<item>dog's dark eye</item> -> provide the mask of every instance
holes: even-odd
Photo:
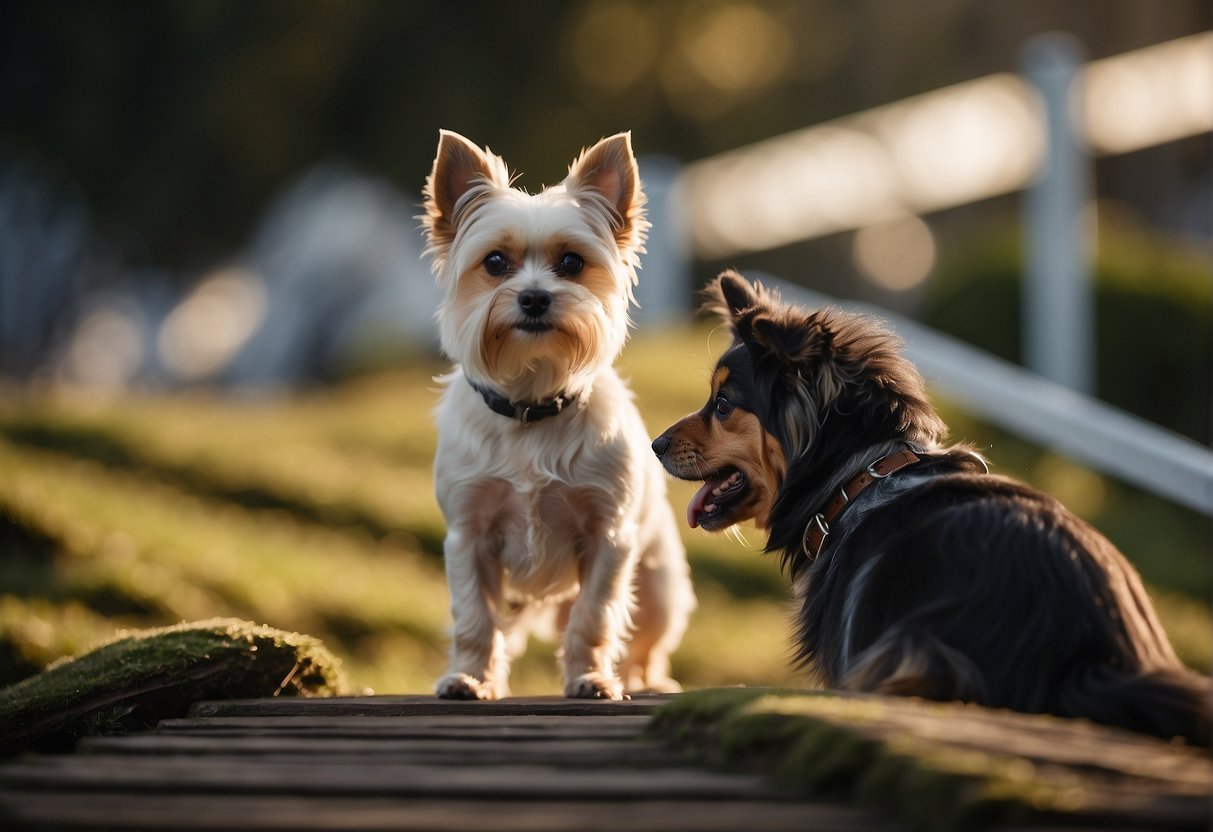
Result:
[[[504,255],[498,251],[494,251],[487,255],[483,261],[483,265],[485,269],[490,275],[499,276],[505,273],[508,268],[508,262]]]
[[[566,252],[560,259],[557,264],[557,270],[561,275],[570,276],[578,274],[584,268],[584,259],[579,255],[572,252]]]
[[[717,417],[722,420],[726,419],[733,411],[734,405],[722,396],[716,399],[715,406],[715,413]]]

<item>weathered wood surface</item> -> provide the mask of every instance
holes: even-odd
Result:
[[[351,829],[636,832],[671,830],[898,830],[939,828],[932,818],[948,817],[952,826],[1026,824],[1035,830],[1063,828],[1142,830],[1208,828],[1213,762],[1199,752],[1087,723],[880,697],[778,696],[742,691],[732,709],[697,710],[698,694],[680,698],[688,713],[663,712],[665,742],[645,730],[651,713],[670,697],[641,697],[622,703],[536,698],[487,703],[441,701],[428,697],[256,700],[200,703],[185,718],[164,720],[156,730],[130,736],[87,738],[69,755],[28,755],[0,762],[0,829],[328,830]],[[1005,785],[1009,778],[1073,790],[1084,799],[1079,811],[975,815],[960,811],[989,784]],[[833,793],[860,806],[794,799],[788,776],[805,767],[834,779]],[[742,763],[726,771],[704,766],[727,746]],[[932,814],[929,805],[950,803],[954,809]],[[791,731],[796,720],[809,721],[799,735]]]
[[[0,764],[0,828],[228,830],[261,829],[537,830],[771,830],[895,830],[900,826],[875,813],[833,805],[790,801],[760,775],[706,770],[690,762],[678,748],[642,738],[648,715],[664,698],[643,696],[621,704],[541,698],[487,703],[443,702],[427,697],[373,697],[342,700],[273,700],[200,704],[184,719],[165,720],[155,731],[131,736],[89,739],[67,755],[29,755]]]
[[[246,736],[267,735],[282,737],[357,737],[369,739],[390,738],[444,738],[471,741],[506,738],[527,738],[539,740],[633,738],[643,730],[649,718],[641,716],[604,719],[585,717],[550,716],[458,716],[449,717],[413,716],[382,717],[376,716],[314,717],[309,716],[188,718],[163,720],[158,730],[162,734],[176,735],[202,732],[211,736],[234,735]]]
[[[331,716],[483,716],[489,713],[494,716],[647,716],[671,697],[652,695],[636,695],[628,700],[617,702],[571,699],[549,696],[508,699],[491,703],[410,696],[377,695],[368,697],[297,698],[285,699],[240,699],[197,703],[190,710],[190,717]]]
[[[475,743],[474,754],[469,754],[467,744],[437,739],[377,738],[373,743],[359,738],[329,737],[324,740],[325,759],[349,758],[362,759],[372,763],[384,758],[400,763],[435,765],[493,766],[542,764],[583,768],[601,767],[620,760],[619,740],[565,739],[559,742],[529,739],[482,740]],[[91,738],[81,742],[80,749],[88,753],[141,756],[200,756],[226,754],[296,757],[313,753],[317,746],[314,738],[266,736],[211,736],[202,732],[177,736],[153,734],[108,738]],[[630,768],[669,766],[673,755],[670,749],[657,743],[637,740],[627,745],[627,762]]]
[[[882,806],[928,829],[1008,821],[1151,830],[1211,830],[1213,764],[1208,751],[1081,720],[1018,713],[973,705],[871,695],[720,690],[687,695],[657,715],[651,735],[689,738],[705,757],[738,768],[773,772],[787,787],[809,794],[832,793],[866,806]]]
[[[151,795],[134,800],[121,793],[89,794],[51,792],[22,805],[17,828],[92,829],[102,828],[198,830],[398,830],[402,832],[432,832],[440,830],[511,832],[706,832],[838,830],[848,832],[883,832],[900,828],[867,814],[840,807],[756,800],[705,804],[698,801],[613,799],[600,801],[430,800],[406,800],[390,796],[364,799],[296,796],[199,796]]]

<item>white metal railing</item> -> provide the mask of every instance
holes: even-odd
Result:
[[[1211,131],[1213,121],[1213,32],[1202,33],[1072,68],[1073,80],[1054,85],[1051,110],[1048,86],[1008,73],[977,79],[780,136],[675,169],[656,164],[652,179],[642,159],[646,181],[662,181],[651,207],[655,231],[638,295],[644,307],[641,322],[667,320],[680,311],[666,303],[669,285],[688,286],[690,257],[723,258],[829,234],[857,229],[901,215],[925,213],[1027,188],[1040,189],[1026,200],[1041,230],[1030,257],[1051,295],[1025,309],[1025,320],[1043,306],[1051,311],[1025,334],[1035,340],[1042,324],[1089,341],[1089,327],[1075,325],[1074,309],[1090,302],[1080,297],[1058,316],[1060,271],[1071,272],[1069,284],[1083,284],[1082,265],[1057,254],[1077,232],[1073,218],[1087,191],[1072,186],[1086,155],[1112,155]],[[907,353],[937,390],[994,424],[1204,514],[1213,516],[1213,450],[886,310],[859,303],[841,302],[778,279],[770,281],[791,301],[809,306],[835,305],[870,313],[887,321],[907,342]],[[1025,51],[1025,68],[1031,76],[1034,58],[1054,59],[1061,42],[1047,36]],[[1060,130],[1070,130],[1079,153],[1054,153]],[[1063,338],[1041,347],[1053,356],[1074,346]],[[1050,374],[1081,387],[1087,371]],[[1059,185],[1065,204],[1055,205]]]
[[[838,300],[776,278],[761,276],[763,283],[779,289],[785,300],[812,308],[832,305],[884,319],[906,342],[906,353],[934,388],[991,423],[1074,458],[1083,463],[1207,515],[1213,516],[1213,451],[1193,441],[1037,375],[909,319],[868,304]]]
[[[723,258],[871,225],[900,215],[928,213],[1023,189],[1040,172],[1045,150],[1044,110],[1037,91],[1020,74],[1000,73],[957,84],[792,132],[688,164],[677,184],[686,231],[693,253],[704,258]],[[1115,155],[1212,130],[1213,121],[1213,32],[1204,32],[1087,64],[1077,70],[1074,119],[1086,148],[1095,155]]]

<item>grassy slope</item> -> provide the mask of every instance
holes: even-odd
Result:
[[[442,668],[447,598],[440,562],[442,527],[430,480],[435,365],[351,383],[333,391],[286,398],[232,400],[208,396],[134,397],[105,402],[66,397],[0,404],[0,586],[0,680],[19,678],[41,664],[112,635],[119,626],[153,626],[220,615],[236,616],[319,636],[345,663],[350,681],[384,692],[425,691]],[[1109,530],[1156,587],[1163,616],[1186,660],[1203,668],[1209,664],[1208,526],[1189,514],[1129,491],[958,416],[956,434],[986,447],[1001,470],[1074,495],[1084,514]],[[793,683],[784,661],[787,648],[786,590],[772,558],[761,556],[757,534],[739,542],[685,530],[701,605],[674,666],[687,685]],[[631,379],[652,434],[703,402],[708,372],[724,336],[701,329],[638,338],[626,352],[620,368]],[[556,689],[550,647],[536,648],[514,670],[515,693],[550,693]],[[671,500],[680,508],[694,490],[687,484],[671,482]]]

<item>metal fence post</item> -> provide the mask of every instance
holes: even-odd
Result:
[[[1041,94],[1045,131],[1044,154],[1040,176],[1028,188],[1024,197],[1025,267],[1022,302],[1023,361],[1027,367],[1053,381],[1080,392],[1091,393],[1094,386],[1094,333],[1091,276],[1091,216],[1087,213],[1091,192],[1090,162],[1075,123],[1078,113],[1075,79],[1084,53],[1078,41],[1068,34],[1055,32],[1036,36],[1027,42],[1020,56],[1024,73]]]

